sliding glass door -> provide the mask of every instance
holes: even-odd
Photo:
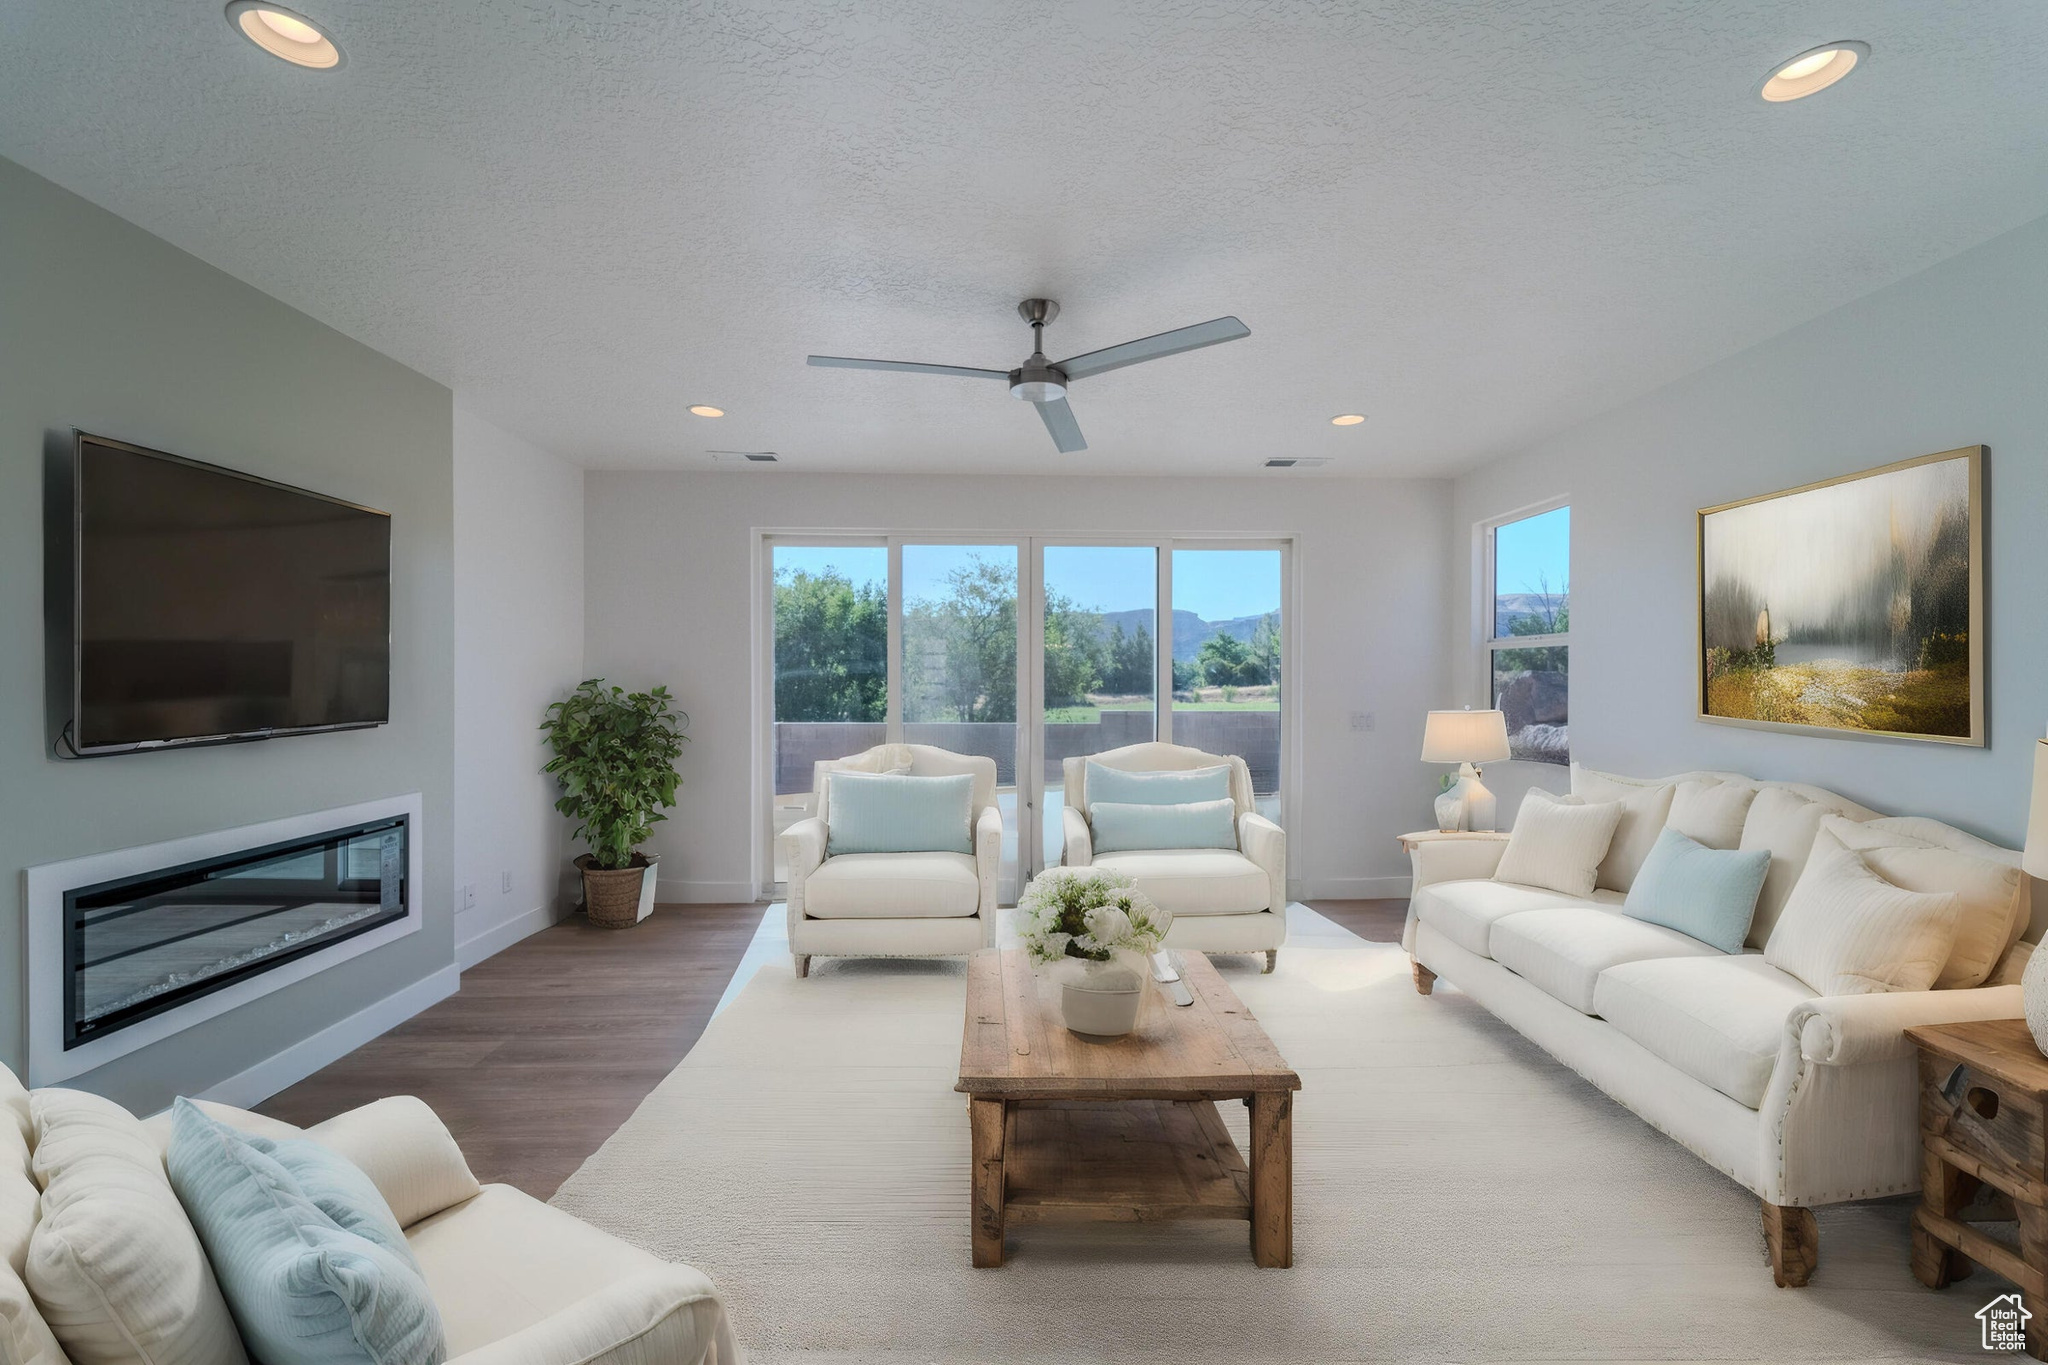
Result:
[[[1173,742],[1215,753],[1242,757],[1248,765],[1259,811],[1277,822],[1281,820],[1283,714],[1282,710],[1285,565],[1281,548],[1175,548],[1172,557],[1174,691],[1172,729]]]
[[[1010,900],[1016,890],[1018,847],[1019,545],[1013,544],[905,544],[900,547],[901,615],[901,740],[994,759],[997,770],[998,800],[1004,822],[1002,883]]]
[[[772,606],[769,759],[772,775],[771,829],[774,836],[812,813],[813,769],[817,762],[845,757],[883,742],[887,735],[889,549],[880,540],[868,543],[802,544],[774,542],[768,546]],[[786,876],[776,847],[773,877],[779,883]]]
[[[1039,725],[1042,793],[1035,806],[1041,827],[1039,867],[1057,865],[1062,855],[1063,760],[1155,739],[1158,713],[1158,581],[1160,550],[1154,545],[1043,545],[1040,549],[1042,610]]]
[[[1005,834],[1000,895],[1010,904],[1030,875],[1062,858],[1063,761],[1157,738],[1246,759],[1261,812],[1281,820],[1288,730],[1282,687],[1288,651],[1288,543],[1152,538],[1093,544],[1052,537],[831,536],[802,532],[763,534],[768,648],[762,774],[771,795],[761,873],[775,891],[786,878],[775,836],[811,813],[815,765],[886,742],[920,743],[994,759]]]

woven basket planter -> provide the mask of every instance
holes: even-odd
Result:
[[[586,912],[592,925],[615,929],[629,928],[637,922],[643,881],[648,868],[647,859],[635,853],[633,865],[622,869],[602,869],[595,866],[587,853],[573,860],[582,873]]]

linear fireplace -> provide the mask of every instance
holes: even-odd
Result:
[[[415,795],[29,870],[31,1083],[45,1084],[79,1073],[417,929],[420,919],[419,798]]]

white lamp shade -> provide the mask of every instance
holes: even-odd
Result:
[[[1421,761],[1439,763],[1480,763],[1506,760],[1511,756],[1504,712],[1497,710],[1432,710],[1427,715]],[[2044,844],[2044,856],[2048,856],[2048,844]]]
[[[2035,877],[2048,878],[2048,740],[2036,740],[2029,827],[2022,864],[2025,871]]]

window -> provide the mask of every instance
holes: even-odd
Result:
[[[1486,579],[1490,588],[1486,652],[1489,701],[1505,713],[1513,759],[1563,764],[1570,762],[1568,723],[1569,673],[1569,580],[1570,508],[1562,506],[1498,523],[1486,532]]]

